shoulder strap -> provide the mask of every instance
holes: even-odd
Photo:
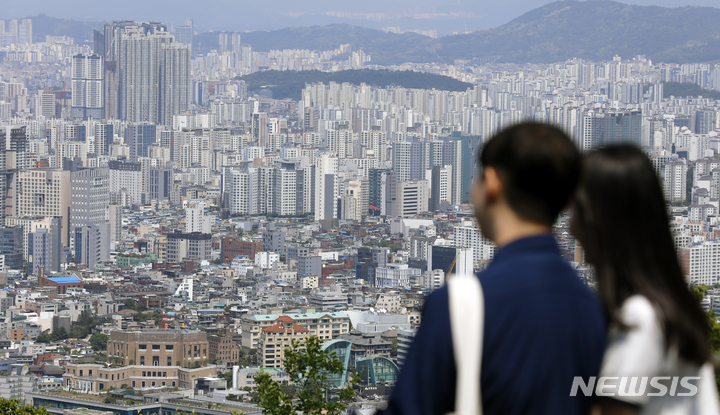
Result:
[[[482,414],[482,404],[480,382],[484,325],[484,297],[479,279],[474,275],[470,274],[466,275],[454,275],[448,279],[449,308],[453,346],[457,372],[455,414],[460,415],[475,415]]]

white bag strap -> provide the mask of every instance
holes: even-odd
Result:
[[[480,381],[483,343],[484,323],[484,297],[479,279],[474,275],[470,274],[466,275],[454,275],[448,279],[449,309],[454,353],[457,373],[455,411],[455,415],[475,415],[482,414],[482,405]]]

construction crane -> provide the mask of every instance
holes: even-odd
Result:
[[[446,274],[446,279],[449,278],[450,274],[451,274],[453,269],[460,254],[460,252],[458,252],[455,257],[450,266]]]

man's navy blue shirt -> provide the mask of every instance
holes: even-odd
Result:
[[[570,397],[573,376],[581,376],[584,382],[599,372],[605,346],[605,319],[598,299],[582,282],[561,255],[553,237],[548,234],[517,240],[500,249],[486,270],[479,274],[485,298],[484,338],[481,381],[483,410],[486,415],[539,414],[589,414],[592,397]],[[454,411],[456,374],[449,315],[447,286],[432,293],[426,300],[421,324],[407,357],[385,414],[444,414]]]

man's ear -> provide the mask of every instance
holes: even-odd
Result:
[[[503,194],[504,190],[497,171],[494,167],[485,167],[483,172],[484,178],[485,198],[488,203],[493,203],[497,201]]]

